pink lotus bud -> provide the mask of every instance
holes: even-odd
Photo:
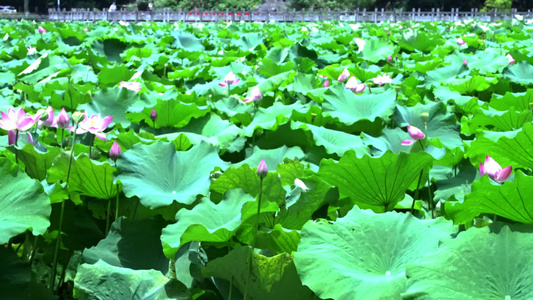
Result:
[[[391,63],[393,59],[392,56],[388,56],[387,61],[389,63]]]
[[[250,93],[250,97],[246,98],[244,101],[245,103],[252,102],[256,102],[262,99],[262,94],[260,90],[259,86],[254,86],[256,87],[253,87]]]
[[[351,91],[355,93],[359,93],[363,92],[365,88],[365,84],[363,83],[358,83],[356,78],[354,76],[350,77],[350,78],[346,84],[346,89],[350,89]]]
[[[342,82],[346,79],[350,77],[350,75],[349,71],[345,68],[338,78],[339,83],[340,82]]]
[[[70,122],[68,113],[66,112],[64,108],[62,108],[57,117],[52,125],[52,127],[55,127],[64,129],[68,127],[69,123]]]
[[[329,87],[329,78],[328,80],[327,76],[325,76],[326,79],[324,83],[323,84],[324,89],[325,87]]]
[[[153,121],[155,121],[158,115],[157,114],[156,110],[154,109],[153,108],[150,114],[150,119]]]
[[[84,30],[85,33],[88,33],[89,31],[88,27],[87,29],[86,27]]]
[[[486,156],[486,159],[484,163],[480,164],[479,168],[480,174],[482,177],[485,173],[486,174],[493,180],[497,182],[501,182],[506,180],[509,176],[512,170],[512,167],[510,166],[503,168],[492,158],[490,156]]]
[[[258,166],[257,171],[257,175],[262,179],[266,177],[268,173],[268,168],[266,163],[264,159],[262,159]]]
[[[425,136],[423,132],[418,128],[414,126],[410,125],[408,125],[408,133],[413,140],[420,140],[424,138],[425,138]]]
[[[119,156],[122,151],[120,147],[116,141],[115,140],[111,148],[110,147],[109,156],[113,161],[115,161],[117,160]]]
[[[399,27],[400,30],[404,28],[403,27],[401,24]]]
[[[509,54],[507,54],[506,57],[508,58],[509,64],[510,65],[514,64],[516,62],[514,58]]]
[[[465,45],[465,41],[460,37],[459,37],[456,42],[458,43],[456,44],[460,46]]]
[[[390,31],[388,31],[387,34],[387,36],[390,36]]]
[[[466,67],[468,64],[467,60],[465,58],[463,61],[463,65]]]
[[[17,135],[15,130],[9,130],[8,133],[8,145],[14,145],[16,142],[16,135]]]
[[[46,33],[46,29],[42,28],[44,27],[39,26],[38,28],[38,32],[41,34],[42,34]]]
[[[414,142],[413,140],[407,139],[405,141],[404,139],[401,143],[402,146],[409,146],[413,144]]]
[[[42,115],[41,116],[40,121],[37,122],[40,123],[42,122],[42,126],[43,125],[51,127],[54,122],[54,113],[53,108],[54,107],[51,106],[47,107],[46,112]],[[47,117],[43,120],[41,120],[45,117]]]

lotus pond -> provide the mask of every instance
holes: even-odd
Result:
[[[330,22],[285,24],[235,23],[187,24],[127,23],[41,23],[0,21],[0,285],[3,299],[478,299],[533,299],[533,42],[533,24],[517,19],[492,24],[475,21],[444,23],[351,24]]]

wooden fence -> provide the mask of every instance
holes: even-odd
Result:
[[[456,21],[472,19],[478,19],[482,21],[493,22],[500,20],[509,19],[520,16],[526,19],[533,19],[532,15],[527,12],[518,12],[515,8],[508,12],[499,12],[495,9],[490,12],[480,12],[477,8],[470,11],[460,11],[456,8],[449,11],[442,11],[435,9],[428,11],[415,10],[407,11],[387,11],[377,8],[373,10],[337,11],[298,11],[294,10],[276,11],[269,10],[259,11],[228,11],[223,12],[209,11],[174,11],[165,9],[151,12],[145,11],[129,11],[123,10],[115,12],[109,12],[105,10],[82,10],[64,11],[50,10],[47,19],[53,21],[85,21],[92,22],[102,20],[132,22],[148,21],[169,22],[209,22],[226,21],[267,22],[330,21],[357,22],[408,21]]]

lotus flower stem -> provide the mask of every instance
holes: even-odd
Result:
[[[258,206],[255,225],[254,228],[254,237],[252,243],[252,252],[250,253],[249,262],[249,266],[248,275],[245,287],[244,295],[243,299],[245,300],[249,298],[247,298],[248,282],[249,284],[252,269],[253,255],[253,249],[255,249],[256,238],[258,230],[259,224],[259,220],[261,203],[262,197],[263,177],[260,177],[259,195],[258,198]]]
[[[54,251],[52,273],[50,278],[49,289],[54,290],[55,279],[57,266],[57,262],[59,250],[61,239],[61,233],[64,214],[65,204],[65,200],[63,200],[61,204],[60,216],[58,230],[58,234],[56,239],[56,243]],[[78,123],[76,121],[75,126],[73,133],[73,139],[68,168],[67,170],[66,185],[68,189],[68,187],[71,169],[74,153],[76,133],[78,127]]]
[[[421,181],[423,173],[424,170],[421,170],[418,181],[417,185],[417,189],[416,189],[412,204],[410,211],[413,216],[414,214],[414,210],[415,202],[418,198],[418,197],[420,186]]]
[[[35,255],[37,251],[37,245],[39,237],[40,236],[36,236],[34,240],[31,254],[29,262],[30,269],[32,265],[35,258]]]
[[[431,212],[431,216],[433,219],[435,218],[434,209],[433,197],[431,189],[431,186],[430,177],[428,177],[428,208],[429,208]]]
[[[228,84],[227,87],[228,85],[228,97],[232,96],[231,95],[231,93],[230,86],[232,85]]]
[[[115,216],[115,220],[117,220],[119,215],[119,193],[120,191],[118,186],[117,189],[116,199]],[[116,163],[115,164],[116,166]]]
[[[94,144],[95,136],[96,135],[92,135],[92,137],[90,139],[89,154],[89,158],[92,159],[92,148]]]
[[[16,148],[18,143],[19,133],[19,131],[17,130],[15,130],[15,141],[14,143],[15,147],[14,147],[16,163],[18,164],[18,149]]]
[[[106,236],[109,232],[110,223],[109,221],[110,217],[111,205],[111,199],[109,199],[108,202],[106,218]]]

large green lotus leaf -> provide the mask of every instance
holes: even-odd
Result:
[[[508,78],[512,82],[520,84],[528,85],[533,83],[533,77],[530,75],[533,74],[533,66],[525,61],[522,61],[518,63],[508,67],[504,72],[504,76]]]
[[[98,81],[101,87],[111,87],[117,85],[121,81],[128,81],[134,75],[134,71],[130,70],[126,65],[113,65],[111,66],[104,66],[98,75]]]
[[[159,99],[157,104],[153,108],[157,113],[157,118],[155,124],[155,128],[168,127],[182,127],[187,125],[192,118],[199,118],[206,115],[210,110],[206,107],[197,105],[193,103],[185,103],[174,100],[163,100]],[[154,123],[150,118],[151,109],[144,109],[143,113],[133,114],[130,119],[134,122],[139,122],[142,120],[148,124],[152,125]]]
[[[481,51],[483,52],[478,52],[480,56],[470,57],[467,58],[468,66],[471,69],[475,69],[479,70],[479,73],[483,75],[490,74],[500,73],[507,67],[509,62],[507,58],[501,55],[496,55]]]
[[[167,136],[169,140],[174,140],[178,135],[185,134],[192,144],[197,144],[203,141],[207,142],[214,146],[233,152],[237,152],[243,149],[245,145],[245,138],[239,136],[242,131],[242,129],[215,114],[211,114],[198,119],[191,120],[188,125],[182,128],[178,129],[178,132],[166,135],[161,135],[157,137]]]
[[[311,131],[316,145],[323,146],[328,154],[336,154],[340,156],[344,155],[345,152],[349,150],[354,150],[359,157],[366,155],[370,155],[370,150],[363,142],[362,138],[356,135],[350,134],[340,131],[330,129],[300,122],[294,121],[290,123],[293,130],[302,129]]]
[[[246,33],[240,36],[240,39],[235,42],[234,43],[243,51],[253,51],[255,47],[256,47],[260,44],[263,43],[263,34],[259,32],[249,32],[251,33]]]
[[[159,294],[164,292],[164,286],[170,280],[159,271],[153,270],[135,270],[110,265],[103,261],[99,261],[94,264],[82,264],[78,267],[74,283],[74,297],[77,299],[114,299],[118,300],[125,299],[139,299],[154,300],[159,299]]]
[[[284,204],[280,205],[282,207],[276,217],[276,222],[282,225],[284,228],[300,230],[307,221],[312,218],[313,214],[319,209],[327,204],[333,203],[338,200],[339,196],[337,189],[334,189],[333,186],[324,181],[316,175],[305,177],[298,177],[306,186],[310,190],[306,191],[294,185],[294,179],[291,184],[291,185],[295,187],[287,196]]]
[[[427,77],[426,82],[429,85],[438,86],[442,83],[446,83],[452,81],[457,77],[461,75],[466,75],[469,70],[461,64],[451,64],[453,65],[446,66],[427,73]]]
[[[163,229],[161,236],[161,240],[164,246],[164,250],[167,257],[173,257],[180,247],[185,244],[192,241],[209,242],[224,242],[229,241],[243,220],[242,211],[243,205],[247,202],[256,200],[251,195],[247,194],[241,189],[234,189],[227,192],[221,202],[217,204],[213,203],[209,198],[203,198],[201,203],[200,203],[190,210],[183,209],[179,210],[176,216],[177,223],[169,225]]]
[[[181,31],[171,31],[171,35],[174,39],[172,46],[176,48],[180,48],[181,51],[185,50],[188,51],[203,51],[204,47],[202,44],[201,40],[197,38],[194,34],[186,32],[179,30]]]
[[[439,38],[439,36],[420,31],[414,31],[414,35],[412,31],[406,31],[398,42],[398,44],[400,47],[412,52],[416,50],[423,51],[423,52],[434,49],[438,46],[444,44],[444,40]]]
[[[137,221],[130,220],[124,217],[121,217],[114,222],[107,236],[96,245],[83,251],[83,260],[87,263],[93,264],[100,260],[102,260],[113,266],[139,270],[154,269],[166,274],[169,268],[169,260],[164,256],[162,247],[159,239],[164,224],[161,219],[153,220],[148,219]]]
[[[122,52],[126,49],[128,45],[127,43],[116,38],[112,37],[113,38],[109,38],[102,40],[96,40],[90,43],[90,47],[91,47],[95,54],[105,57],[110,62],[114,62],[119,64],[123,62],[120,56]]]
[[[282,185],[293,185],[295,178],[300,178],[304,176],[304,172],[307,166],[298,160],[285,159],[283,164],[278,165],[276,172],[278,173],[281,180]]]
[[[307,94],[307,93],[315,88],[315,82],[318,81],[317,77],[313,74],[304,74],[300,73],[300,74],[295,75],[293,79],[293,83],[285,87],[283,87],[289,91],[293,91],[298,93]]]
[[[277,63],[268,58],[263,58],[260,62],[260,64],[257,70],[258,73],[265,76],[269,78],[275,75],[276,75],[294,70],[296,68],[295,64],[291,61],[284,63]]]
[[[303,227],[301,240],[297,251],[294,255],[294,261],[303,284],[308,285],[321,299],[401,299],[400,295],[405,289],[405,268],[409,264],[418,262],[423,256],[436,252],[442,240],[448,240],[457,230],[450,221],[440,218],[433,220],[420,220],[409,214],[393,212],[378,214],[355,207],[346,216],[334,222],[320,221],[316,222],[310,221]]]
[[[150,99],[142,94],[140,95],[135,92],[125,88],[106,88],[94,93],[92,102],[80,106],[80,110],[87,110],[88,114],[101,114],[102,117],[107,116],[113,116],[113,123],[119,123],[124,127],[128,127],[131,123],[126,117],[126,112],[140,112],[147,106],[151,106],[155,105],[155,99]]]
[[[36,60],[27,68],[21,72],[18,76],[22,82],[32,85],[34,85],[40,81],[60,71],[65,70],[69,68],[66,62],[65,58],[47,53],[46,53]]]
[[[278,164],[282,164],[285,158],[294,159],[296,158],[300,160],[304,158],[305,154],[300,147],[291,147],[283,146],[278,148],[265,150],[254,146],[252,155],[241,162],[232,165],[237,167],[247,163],[250,166],[258,166],[262,159],[264,159],[268,167],[269,171],[276,171]]]
[[[260,187],[260,179],[256,173],[256,166],[253,170],[248,164],[244,164],[238,167],[234,166],[229,168],[218,178],[211,183],[210,190],[214,191],[220,194],[223,194],[232,189],[241,189],[255,198],[259,193]],[[286,191],[284,190],[276,173],[271,172],[263,180],[262,194],[263,198],[275,202],[279,202],[285,199],[285,195]]]
[[[303,112],[307,109],[301,103],[297,102],[290,105],[285,105],[280,102],[276,102],[267,109],[261,108],[254,114],[252,122],[244,128],[244,133],[246,137],[251,137],[256,129],[257,128],[264,130],[276,130],[278,126],[287,122],[294,111]]]
[[[397,106],[398,113],[395,118],[396,124],[402,126],[413,125],[422,130],[428,139],[439,139],[447,148],[452,149],[457,147],[462,148],[463,146],[463,142],[460,136],[459,129],[455,115],[447,111],[445,103],[440,102],[431,102],[425,105],[419,104],[413,107]],[[427,113],[430,115],[426,118],[420,115],[423,113]],[[426,127],[423,123],[426,122]]]
[[[351,125],[361,120],[368,120],[372,122],[378,118],[387,121],[393,113],[395,104],[395,93],[392,89],[381,94],[365,94],[357,95],[344,87],[344,85],[339,84],[327,90],[324,96],[324,101],[322,105],[324,113],[339,119],[339,121],[347,125]]]
[[[394,46],[388,40],[382,39],[374,39],[367,41],[361,53],[363,59],[372,63],[376,63],[382,60],[386,60],[390,56],[394,54]]]
[[[159,141],[151,145],[138,144],[128,151],[122,154],[117,163],[118,172],[115,179],[122,182],[124,194],[128,197],[138,196],[143,205],[153,209],[170,205],[174,200],[186,204],[192,204],[198,194],[206,194],[209,188],[210,180],[210,172],[217,167],[224,169],[229,165],[219,158],[216,148],[204,142],[196,145],[187,151],[176,152],[173,143]]]
[[[472,228],[459,234],[456,239],[446,241],[437,253],[425,257],[418,263],[407,266],[406,274],[408,278],[406,287],[407,291],[402,295],[404,299],[433,299],[452,300],[461,299],[466,300],[489,299],[533,299],[533,293],[533,272],[530,266],[533,264],[533,257],[530,252],[533,247],[533,235],[529,233],[512,232],[506,225],[498,234],[492,233],[486,228],[480,229]]]
[[[472,161],[484,161],[486,155],[488,155],[495,159],[498,163],[504,167],[510,165],[514,168],[520,168],[533,169],[533,156],[531,155],[533,152],[533,124],[529,123],[526,123],[521,130],[509,137],[503,136],[495,141],[485,136],[479,136],[471,143],[471,147],[467,150],[465,156],[470,157]]]
[[[474,76],[466,79],[459,79],[451,80],[450,83],[451,89],[456,91],[462,94],[470,94],[488,89],[491,85],[491,83],[497,83],[497,78],[492,78],[486,79],[489,77],[481,76]],[[492,81],[489,80],[492,79]]]
[[[61,152],[58,147],[49,147],[45,153],[37,149],[30,143],[28,143],[21,150],[17,150],[17,154],[20,161],[24,163],[26,173],[31,177],[40,181],[44,180],[46,177],[48,169],[52,166],[52,164],[55,159]]]
[[[504,96],[494,94],[490,102],[490,107],[494,108],[494,109],[502,111],[506,111],[513,107],[517,110],[522,111],[531,111],[529,103],[533,103],[533,89],[529,89],[523,93],[514,93],[506,92]]]
[[[5,247],[0,247],[0,271],[0,287],[2,291],[2,299],[41,299],[45,300],[52,299],[56,299],[52,294],[50,290],[38,282],[38,279],[32,277],[32,271],[29,265],[21,260],[13,250]]]
[[[401,142],[406,139],[411,139],[408,133],[400,128],[397,127],[393,129],[387,128],[383,129],[381,136],[377,137],[372,136],[363,132],[362,135],[362,140],[364,144],[371,147],[373,156],[380,156],[384,153],[389,150],[394,153],[398,153],[406,151],[406,147],[401,145]]]
[[[116,169],[107,162],[103,163],[92,160],[86,155],[82,154],[73,160],[70,170],[70,176],[68,186],[70,192],[75,192],[84,195],[101,199],[109,199],[114,198],[117,192],[117,187],[113,182],[113,174]],[[70,159],[70,155],[64,153],[57,157],[52,166],[49,170],[47,179],[48,183],[66,182]]]
[[[211,277],[221,278],[233,283],[237,288],[244,295],[247,288],[247,294],[251,299],[264,300],[277,299],[282,300],[286,300],[312,299],[312,293],[308,288],[302,285],[291,256],[285,253],[270,257],[255,253],[249,246],[243,246],[232,250],[229,254],[223,257],[210,261],[206,267],[202,270],[202,274],[207,277]]]
[[[516,174],[514,181],[508,181],[503,184],[495,184],[486,176],[482,176],[481,180],[475,181],[472,185],[472,191],[465,196],[465,201],[460,206],[462,211],[458,213],[454,220],[460,223],[467,223],[471,221],[471,217],[484,213],[495,214],[517,222],[529,224],[533,224],[533,193],[530,192],[533,184],[533,177],[524,175],[520,170]]]
[[[434,197],[433,198],[435,202],[440,201],[445,201],[451,198],[461,202],[464,200],[465,195],[471,191],[471,185],[475,178],[477,174],[477,169],[469,163],[467,165],[459,169],[459,171],[455,176],[452,172],[448,173],[446,178],[439,178],[435,181],[438,188],[434,193]],[[447,170],[452,171],[454,167],[451,167]]]
[[[378,158],[374,158],[367,156],[358,159],[353,151],[347,151],[337,164],[331,159],[323,160],[318,173],[322,180],[326,181],[330,184],[338,187],[341,194],[350,197],[353,202],[361,207],[368,208],[383,212],[393,208],[398,202],[404,198],[405,192],[409,187],[418,177],[420,172],[431,164],[433,160],[432,156],[424,152],[412,153],[408,154],[403,152],[398,155],[388,151]]]
[[[477,132],[489,129],[495,131],[512,131],[521,129],[526,123],[531,123],[533,116],[531,110],[523,111],[510,110],[504,111],[485,110],[479,107],[470,118],[464,117],[461,122],[461,131],[465,133],[474,134]]]
[[[0,230],[0,244],[4,244],[8,242],[10,238],[24,232],[29,229],[36,235],[43,234],[50,225],[49,219],[51,211],[51,206],[48,197],[44,191],[42,185],[37,181],[30,178],[8,159],[4,158],[0,160],[0,196]]]
[[[276,224],[271,230],[261,231],[257,233],[256,240],[256,248],[267,249],[274,254],[287,253],[291,253],[297,250],[298,246],[301,236],[298,230],[292,230],[284,228],[281,224]],[[255,228],[255,222],[254,225]]]

